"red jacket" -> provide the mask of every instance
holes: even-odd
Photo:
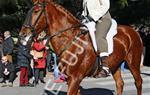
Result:
[[[46,47],[43,40],[42,42],[40,41],[41,42],[37,41],[33,43],[33,45],[32,49],[38,51],[39,52],[43,51],[43,57],[42,58],[34,59],[34,67],[37,68],[45,68],[46,66],[46,54],[47,56],[46,51]]]

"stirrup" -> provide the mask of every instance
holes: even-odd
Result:
[[[95,77],[96,78],[100,78],[105,77],[103,78],[110,76],[110,73],[105,70],[106,69],[101,69]]]
[[[108,67],[104,66],[102,66],[102,70],[105,70],[107,74],[110,74],[110,71]]]
[[[99,63],[99,67],[98,65],[99,70],[95,77],[98,78],[102,77],[106,77],[110,76],[110,71],[107,65],[106,64],[104,65],[105,62],[104,62],[107,57],[108,56],[103,56],[105,57],[100,57],[102,58],[98,57],[100,58]],[[105,67],[105,65],[106,65],[106,66]]]

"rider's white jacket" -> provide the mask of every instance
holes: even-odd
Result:
[[[85,16],[89,15],[91,17],[96,21],[104,15],[105,15],[105,13],[109,10],[110,6],[110,1],[108,0],[83,0],[83,5],[84,11],[83,9],[82,15]]]

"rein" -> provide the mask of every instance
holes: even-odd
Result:
[[[58,53],[58,57],[66,50],[73,44],[71,43],[77,41],[76,37],[78,37],[82,35],[83,34],[84,35],[89,32],[85,31],[87,30],[83,30],[79,32],[67,45],[62,49],[61,48],[59,55]]]
[[[78,37],[83,34],[83,35],[89,32],[85,31],[87,30],[82,29],[69,43],[62,49],[61,49],[59,54],[57,55],[58,57],[66,50],[71,46],[73,41],[76,41],[76,37]],[[66,32],[66,31],[71,29],[74,28],[83,27],[87,27],[85,25],[79,24],[78,25],[72,26],[63,30],[61,30],[52,35],[48,37],[48,41],[52,39],[54,37],[58,35],[64,33],[62,32]]]
[[[84,25],[81,24],[77,24],[79,25],[72,26],[68,28],[58,31],[52,35],[50,36],[50,40],[51,39],[56,36],[63,33],[63,32],[67,32],[66,31],[71,29],[74,28],[82,27]]]

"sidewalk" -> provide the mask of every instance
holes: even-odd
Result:
[[[20,73],[19,71],[17,74],[17,76],[13,83],[13,87],[19,87],[19,83]],[[49,79],[53,79],[53,73],[51,72],[47,72],[46,77],[43,79],[46,81]],[[33,77],[32,80],[31,78],[29,82],[32,83],[33,81]],[[0,83],[0,88],[2,88],[1,85]],[[7,87],[2,87],[5,88]],[[1,95],[1,94],[0,93],[0,95]]]

